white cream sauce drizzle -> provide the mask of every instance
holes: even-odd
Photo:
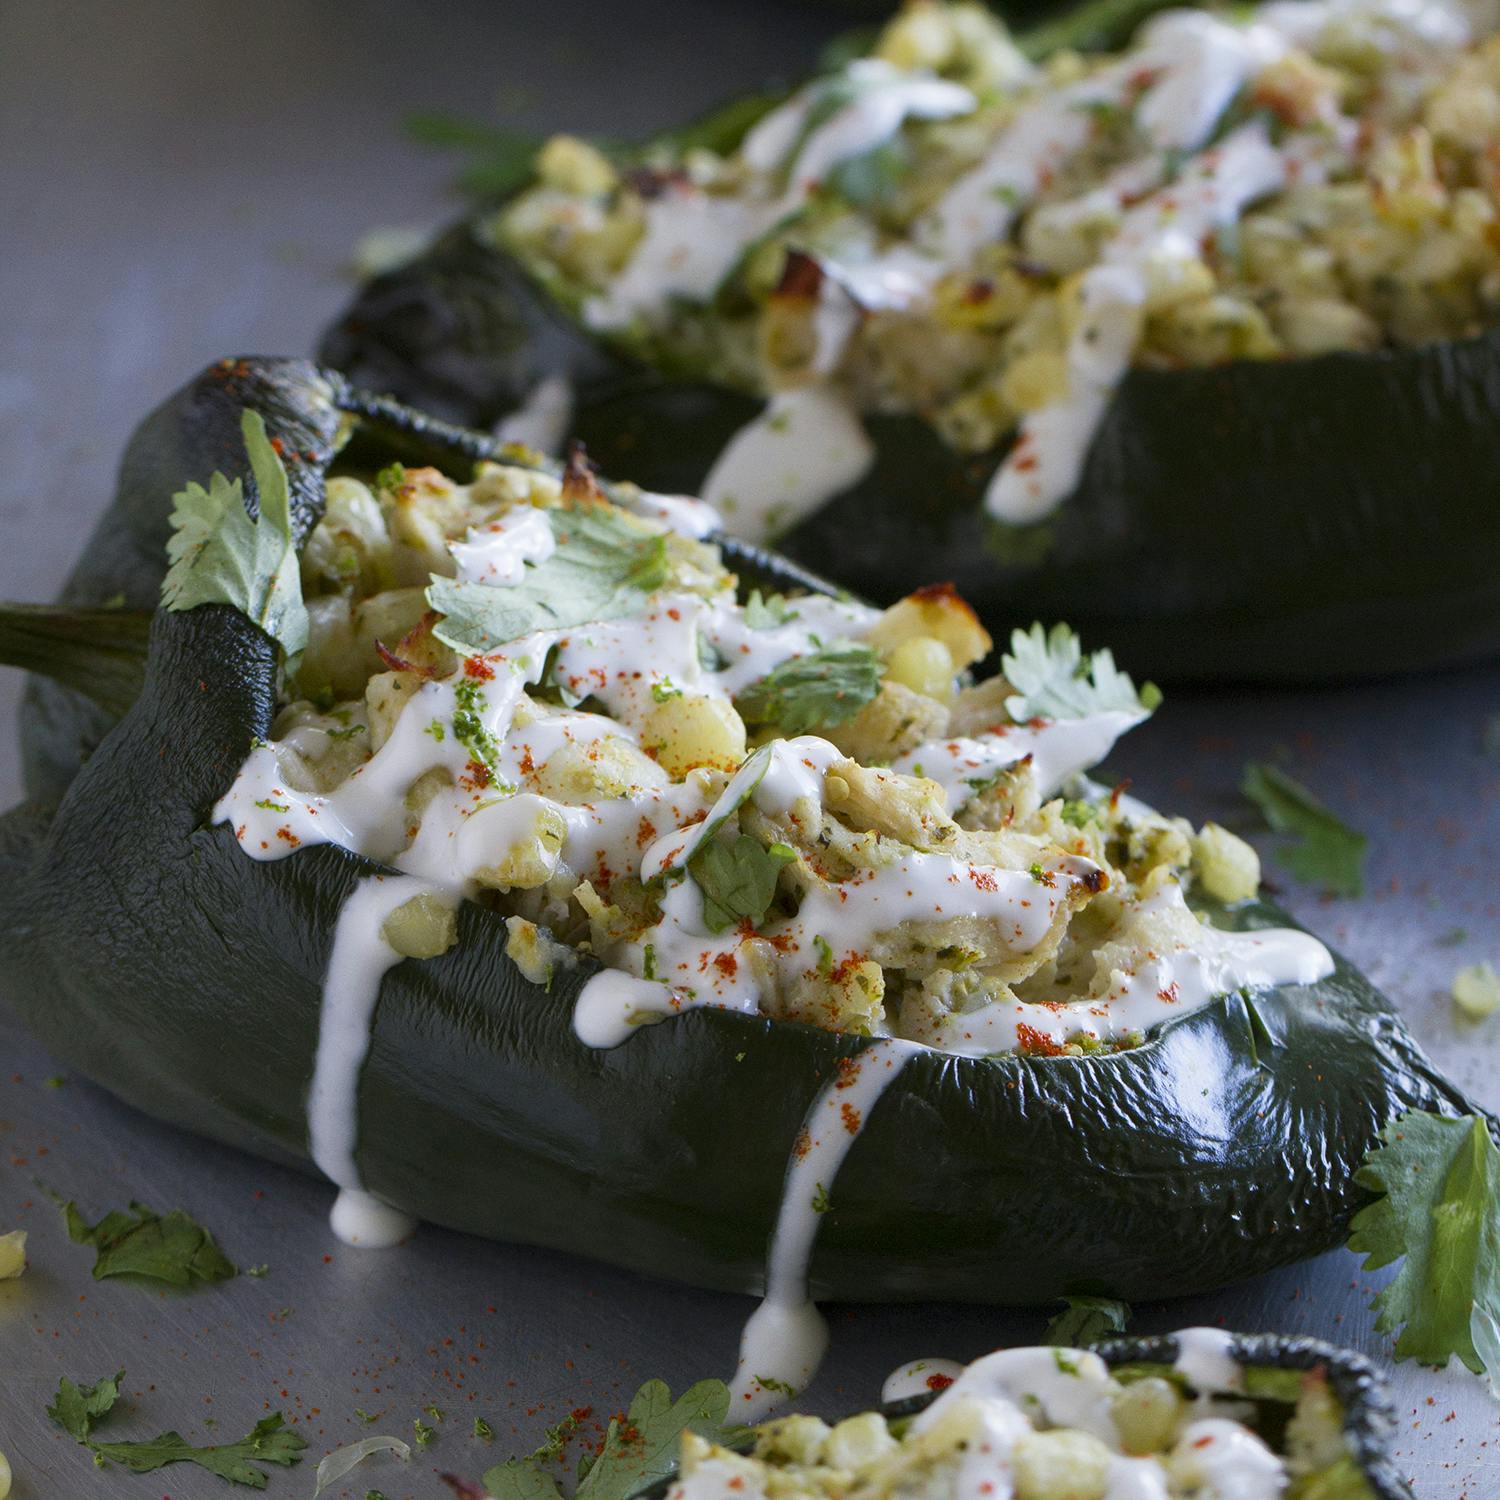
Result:
[[[918,1396],[928,1395],[949,1385],[963,1372],[964,1366],[956,1361],[935,1357],[914,1361],[900,1366],[887,1377],[882,1386],[881,1399],[883,1404],[892,1404]]]
[[[521,581],[526,564],[544,561],[555,552],[556,542],[551,522],[543,508],[515,507],[497,519],[477,528],[470,528],[463,540],[450,543],[448,550],[456,565],[458,580],[501,586],[513,586]]]
[[[762,412],[734,436],[715,461],[703,484],[704,499],[724,514],[730,531],[753,540],[766,540],[778,534],[862,479],[874,463],[875,449],[850,399],[836,388],[819,383],[776,392]]]
[[[409,899],[432,891],[428,883],[408,877],[375,875],[362,880],[340,910],[324,985],[314,1070],[307,1101],[309,1147],[314,1163],[341,1189],[332,1214],[332,1227],[343,1241],[367,1248],[386,1248],[408,1237],[416,1227],[415,1221],[366,1192],[356,1161],[358,1122],[357,1084],[369,1049],[374,1014],[382,978],[403,956],[386,942],[381,930],[387,918]]]
[[[492,434],[503,444],[517,444],[548,455],[559,452],[571,426],[575,402],[572,384],[565,376],[553,374],[543,377],[528,392],[522,404],[495,424]]]
[[[1276,928],[1233,934],[1200,922],[1187,906],[1180,885],[1169,884],[1134,908],[1142,916],[1168,916],[1178,936],[1171,949],[1159,940],[1146,959],[1136,958],[1133,967],[1104,974],[1104,986],[1095,998],[1057,1003],[1030,1003],[1017,1000],[993,1000],[972,1010],[926,1016],[911,1028],[923,1043],[957,1055],[980,1056],[1015,1051],[1024,1039],[1033,1045],[1038,1038],[1060,1046],[1079,1034],[1105,1041],[1123,1040],[1204,1007],[1214,998],[1240,988],[1313,983],[1333,972],[1333,960],[1324,945],[1309,934]]]
[[[1210,1327],[1193,1327],[1178,1331],[1175,1336],[1178,1348],[1172,1367],[1200,1394],[1230,1394],[1243,1392],[1245,1388],[1244,1368],[1233,1353],[1233,1337],[1226,1331]]]
[[[1234,222],[1248,204],[1284,185],[1286,155],[1272,144],[1262,122],[1238,130],[1184,167],[1178,179],[1126,213],[1118,232],[1084,276],[1080,291],[1082,317],[1067,351],[1069,391],[1063,399],[1025,417],[1014,444],[986,491],[984,506],[996,518],[1016,525],[1044,518],[1077,486],[1092,437],[1118,384],[1132,364],[1150,276],[1198,260],[1205,236]]]
[[[764,1300],[743,1329],[737,1370],[731,1388],[734,1420],[756,1422],[787,1398],[767,1382],[803,1390],[820,1364],[828,1342],[827,1325],[809,1297],[808,1276],[823,1196],[832,1194],[839,1169],[879,1099],[919,1048],[911,1043],[888,1038],[874,1041],[834,1074],[810,1107],[789,1164],[768,1263]]]
[[[896,771],[928,777],[945,787],[950,812],[958,812],[975,794],[975,784],[1030,756],[1039,792],[1045,798],[1055,795],[1076,775],[1098,764],[1109,753],[1120,736],[1144,720],[1145,712],[1108,711],[1075,719],[1045,721],[1034,725],[1002,726],[977,736],[927,743],[897,757],[891,764]]]

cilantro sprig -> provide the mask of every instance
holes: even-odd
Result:
[[[1048,1321],[1044,1336],[1044,1343],[1055,1346],[1080,1347],[1089,1345],[1109,1335],[1124,1332],[1132,1315],[1131,1306],[1117,1299],[1089,1296],[1065,1296],[1066,1308]]]
[[[641,1385],[624,1416],[611,1419],[602,1446],[578,1484],[572,1500],[625,1500],[667,1476],[676,1465],[683,1432],[691,1430],[713,1441],[724,1441],[733,1435],[724,1425],[730,1402],[729,1390],[721,1380],[700,1381],[674,1400],[667,1385],[656,1379]],[[562,1500],[562,1491],[543,1465],[557,1455],[545,1445],[531,1456],[513,1458],[488,1470],[482,1478],[486,1492],[496,1500]]]
[[[852,718],[878,695],[883,666],[873,650],[864,645],[845,641],[784,662],[743,690],[735,699],[735,706],[748,727],[792,737],[838,726]]]
[[[64,1377],[60,1381],[57,1395],[47,1409],[48,1416],[79,1443],[90,1449],[100,1467],[112,1461],[136,1473],[146,1473],[172,1463],[189,1462],[230,1482],[254,1489],[266,1488],[267,1471],[254,1465],[261,1463],[289,1466],[300,1462],[307,1443],[299,1434],[286,1430],[280,1411],[261,1419],[243,1439],[231,1444],[200,1446],[190,1444],[173,1430],[142,1441],[97,1442],[93,1436],[94,1427],[109,1416],[118,1401],[124,1370],[84,1387]]]
[[[1027,631],[1017,629],[1012,632],[1009,651],[1002,656],[1003,674],[1014,691],[1005,701],[1005,709],[1016,724],[1033,719],[1069,719],[1110,711],[1150,714],[1162,701],[1161,691],[1149,681],[1138,690],[1130,676],[1117,668],[1110,650],[1106,649],[1084,655],[1079,639],[1067,625],[1058,623],[1048,632],[1037,622]]]
[[[443,616],[433,632],[452,648],[466,655],[487,653],[535,630],[565,628],[627,615],[641,609],[650,593],[664,585],[670,575],[666,535],[646,530],[623,513],[603,504],[584,502],[547,511],[556,545],[549,557],[527,564],[521,581],[506,587],[434,576],[426,594],[429,605]]]
[[[247,409],[242,413],[241,428],[258,494],[258,517],[252,521],[246,510],[242,482],[215,471],[206,489],[195,481],[175,495],[168,549],[169,567],[162,584],[162,603],[171,612],[211,603],[228,604],[239,610],[279,643],[288,660],[297,657],[307,645],[309,627],[292,531],[288,478],[282,460],[270,441],[261,414]]]
[[[1240,790],[1258,808],[1272,830],[1295,840],[1278,848],[1277,857],[1299,878],[1318,885],[1339,896],[1358,897],[1362,892],[1368,841],[1365,835],[1350,827],[1305,787],[1277,767],[1264,763],[1247,764]]]
[[[1411,1110],[1389,1126],[1356,1175],[1358,1184],[1381,1196],[1352,1219],[1349,1249],[1365,1256],[1364,1270],[1372,1271],[1401,1260],[1400,1271],[1373,1301],[1379,1331],[1401,1330],[1394,1346],[1397,1356],[1442,1366],[1455,1354],[1474,1373],[1488,1373],[1492,1384],[1500,1383],[1500,1155],[1485,1119],[1471,1116],[1452,1118]]]

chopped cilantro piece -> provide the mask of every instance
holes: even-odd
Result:
[[[1359,897],[1363,890],[1363,871],[1368,839],[1350,827],[1302,785],[1277,768],[1263,762],[1246,765],[1241,791],[1260,811],[1273,831],[1294,837],[1295,841],[1278,849],[1278,857],[1298,878],[1319,884],[1334,894]]]
[[[832,975],[834,964],[833,952],[831,946],[821,934],[814,934],[813,943],[817,956],[817,970],[820,976],[827,978]]]
[[[78,1244],[92,1245],[97,1252],[92,1274],[96,1280],[127,1273],[161,1281],[180,1287],[229,1279],[237,1275],[237,1268],[223,1255],[211,1233],[180,1209],[161,1216],[139,1202],[132,1202],[129,1211],[113,1210],[91,1227],[83,1218],[72,1201],[60,1202],[70,1240]]]
[[[843,642],[785,662],[741,692],[734,703],[747,725],[791,737],[842,724],[853,717],[878,695],[883,666],[871,647]]]
[[[660,704],[683,696],[683,690],[674,685],[669,677],[665,677],[651,685],[651,695],[654,702]]]
[[[797,611],[790,606],[784,595],[774,592],[763,595],[758,588],[752,591],[744,607],[744,621],[749,628],[761,630],[774,628],[798,619]]]
[[[233,1483],[264,1490],[268,1479],[264,1470],[253,1466],[252,1462],[288,1465],[299,1463],[307,1442],[299,1435],[285,1430],[282,1415],[278,1411],[260,1420],[246,1437],[236,1443],[201,1447],[190,1444],[173,1430],[147,1440],[104,1443],[93,1441],[93,1427],[108,1416],[119,1398],[123,1369],[115,1377],[102,1379],[91,1386],[80,1387],[64,1377],[46,1414],[93,1454],[98,1467],[111,1461],[140,1474],[177,1462],[189,1462]]]
[[[492,1440],[494,1435],[492,1426],[482,1417],[475,1417],[473,1424],[473,1437],[486,1442]]]
[[[830,1211],[832,1207],[832,1200],[823,1182],[817,1182],[811,1201],[811,1209],[818,1214],[824,1214]]]
[[[1077,1347],[1088,1345],[1108,1335],[1124,1332],[1131,1315],[1131,1308],[1125,1303],[1116,1299],[1088,1296],[1069,1296],[1064,1298],[1067,1307],[1050,1320],[1044,1334],[1044,1342],[1050,1345]]]
[[[688,869],[703,896],[703,920],[711,933],[721,933],[745,921],[758,927],[773,900],[781,867],[796,858],[795,851],[782,843],[765,847],[749,834],[740,833],[732,840],[713,838],[701,844],[688,863]]]

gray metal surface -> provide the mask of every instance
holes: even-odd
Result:
[[[377,224],[438,222],[452,207],[441,189],[448,166],[403,143],[396,126],[407,110],[438,105],[482,113],[504,92],[519,124],[641,131],[799,63],[839,20],[817,6],[767,0],[459,3],[215,4],[4,0],[0,19],[0,596],[46,597],[56,586],[107,491],[121,444],[141,412],[209,360],[230,352],[303,352],[349,291],[340,271],[359,232]],[[476,1475],[576,1406],[606,1417],[649,1375],[680,1385],[731,1369],[747,1300],[668,1287],[591,1264],[425,1230],[402,1251],[370,1255],[341,1248],[326,1229],[326,1187],[164,1129],[75,1078],[49,1087],[57,1067],[0,1012],[0,1227],[30,1230],[32,1268],[0,1287],[0,1446],[16,1469],[16,1500],[118,1496],[194,1500],[226,1493],[220,1479],[181,1466],[144,1477],[100,1470],[43,1416],[60,1374],[88,1381],[125,1365],[129,1405],[116,1430],[133,1438],[174,1426],[195,1442],[225,1441],[278,1408],[308,1436],[310,1457],[374,1431],[406,1436],[429,1404],[444,1412],[436,1440],[404,1469],[377,1462],[339,1494],[438,1497],[440,1468]],[[1484,719],[1500,711],[1500,671],[1488,670],[1346,691],[1202,696],[1172,700],[1112,763],[1142,795],[1195,817],[1241,815],[1235,786],[1246,758],[1276,756],[1372,835],[1371,892],[1360,902],[1320,903],[1316,892],[1287,888],[1290,902],[1388,989],[1436,1056],[1482,1101],[1500,1108],[1500,1020],[1476,1029],[1457,1022],[1445,992],[1457,965],[1500,953],[1500,900],[1491,853],[1500,841],[1500,762],[1483,751]],[[241,1265],[267,1264],[267,1274],[184,1296],[89,1279],[90,1252],[70,1244],[34,1177],[99,1213],[134,1196],[199,1215]],[[873,1400],[888,1369],[922,1354],[965,1356],[1039,1335],[1043,1315],[943,1306],[833,1308],[833,1349],[808,1403],[828,1412]],[[1323,1335],[1390,1361],[1390,1337],[1374,1333],[1367,1306],[1375,1283],[1344,1253],[1206,1299],[1136,1309],[1142,1331],[1198,1322]],[[1423,1500],[1500,1496],[1500,1408],[1470,1375],[1393,1369],[1403,1423],[1400,1455]],[[0,678],[0,798],[17,794],[12,683]],[[270,1494],[310,1495],[311,1468],[273,1473]],[[470,1436],[476,1414],[495,1427],[489,1446]]]

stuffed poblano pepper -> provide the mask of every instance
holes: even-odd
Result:
[[[980,5],[913,3],[857,55],[783,100],[629,155],[559,136],[540,149],[532,182],[369,287],[323,343],[323,356],[366,384],[517,435],[576,433],[603,467],[655,488],[703,494],[737,535],[765,541],[881,603],[901,597],[913,573],[950,578],[994,630],[1064,617],[1160,677],[1327,679],[1479,658],[1500,644],[1500,537],[1488,510],[1500,476],[1500,195],[1493,157],[1500,106],[1500,44],[1490,3],[1279,0],[1230,12],[1172,8],[1118,34],[1155,6],[1115,7],[1114,51],[1082,53],[1059,43],[1110,35],[1092,10],[1047,29],[1034,62]]]
[[[647,1492],[654,1500],[829,1500],[924,1496],[980,1500],[1411,1500],[1390,1453],[1396,1425],[1385,1391],[1368,1362],[1352,1353],[1310,1340],[1192,1328],[1164,1338],[1110,1340],[1087,1349],[1051,1346],[1001,1350],[962,1367],[940,1360],[918,1361],[887,1381],[886,1406],[830,1424],[814,1416],[792,1414],[743,1432],[685,1431],[677,1470]],[[499,1470],[486,1477],[487,1491],[508,1500],[515,1494]]]
[[[1086,774],[1158,699],[1062,626],[1014,633],[998,677],[971,678],[993,643],[951,588],[923,588],[882,611],[829,591],[770,556],[715,547],[702,504],[599,481],[577,453],[565,469],[367,396],[308,363],[239,360],[212,367],[142,425],[60,611],[0,616],[4,653],[57,679],[32,685],[24,727],[31,801],[0,820],[0,978],[6,998],[61,1058],[151,1114],[280,1161],[309,1163],[339,1187],[335,1227],[362,1244],[400,1240],[416,1218],[768,1298],[746,1331],[745,1379],[759,1392],[803,1383],[823,1344],[811,1297],[1037,1302],[1077,1291],[1152,1298],[1203,1290],[1330,1248],[1365,1197],[1353,1174],[1382,1131],[1408,1110],[1465,1111],[1384,1001],[1357,973],[1259,896],[1255,853],[1227,830],[1167,816]],[[139,610],[158,597],[138,691],[126,679]]]

